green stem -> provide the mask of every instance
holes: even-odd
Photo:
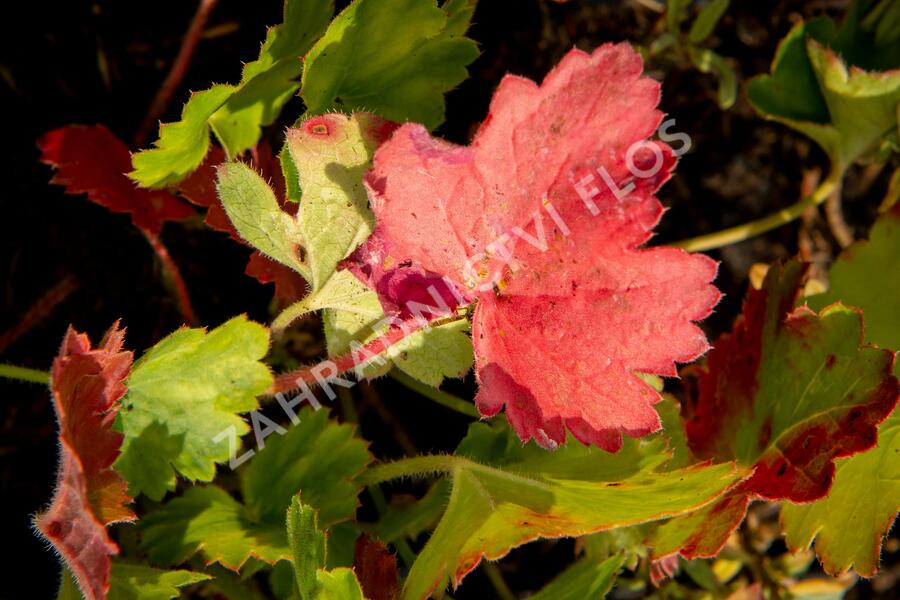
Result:
[[[786,224],[798,218],[808,209],[824,202],[832,193],[843,177],[843,169],[834,167],[827,178],[815,189],[811,195],[788,207],[757,220],[717,232],[677,242],[671,245],[693,252],[704,251],[719,248],[751,238]]]
[[[482,563],[482,568],[494,588],[498,598],[501,600],[516,600],[516,597],[505,581],[502,574],[496,564],[485,560]]]
[[[50,374],[44,371],[7,364],[0,364],[0,377],[4,377],[27,382],[42,384],[46,385],[50,383]]]
[[[472,403],[452,394],[430,386],[419,381],[398,369],[393,369],[389,374],[390,377],[408,388],[433,401],[445,407],[470,417],[478,419],[480,416],[477,409]]]
[[[424,455],[403,459],[374,466],[357,478],[359,482],[365,485],[371,485],[395,479],[406,477],[425,477],[433,475],[442,475],[451,474],[462,463],[471,463],[466,459],[451,455]]]

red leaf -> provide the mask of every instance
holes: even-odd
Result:
[[[126,145],[102,125],[89,126],[71,125],[48,132],[37,143],[42,152],[41,161],[56,168],[57,172],[50,182],[65,186],[67,194],[87,194],[88,199],[115,212],[130,213],[136,226],[153,234],[158,234],[164,222],[182,220],[190,217],[195,213],[189,206],[165,190],[151,190],[140,188],[125,174],[133,170],[130,153]]]
[[[387,548],[383,542],[372,538],[365,534],[361,534],[356,540],[354,552],[354,570],[359,581],[365,598],[369,600],[395,600],[398,590],[398,575],[396,559]]]
[[[213,230],[227,233],[237,241],[241,241],[218,198],[216,186],[216,167],[227,159],[225,153],[220,147],[212,145],[201,165],[186,178],[177,185],[177,191],[185,198],[194,204],[208,209],[205,218],[205,223]]]
[[[93,350],[87,336],[69,328],[51,371],[51,386],[59,425],[60,463],[57,488],[49,509],[35,517],[35,526],[54,546],[75,576],[81,590],[88,599],[105,598],[109,588],[110,556],[118,553],[118,548],[108,535],[105,526],[109,523],[134,520],[135,516],[126,505],[130,502],[126,482],[110,467],[118,455],[123,434],[112,431],[118,401],[126,391],[123,381],[129,372],[133,356],[131,352],[121,350],[125,332],[116,323],[107,333],[99,348]]]
[[[691,450],[698,458],[719,461],[737,461],[747,467],[749,476],[712,505],[662,526],[655,534],[654,556],[664,556],[677,551],[686,558],[714,556],[743,519],[749,502],[757,498],[807,503],[825,497],[831,486],[836,468],[833,460],[872,448],[877,440],[877,425],[891,413],[900,396],[900,383],[892,374],[893,352],[863,345],[861,314],[836,304],[817,314],[804,305],[795,309],[807,267],[797,262],[771,268],[762,289],[749,289],[742,313],[731,332],[718,339],[705,365],[684,370],[685,377],[700,377],[695,391],[686,395],[686,433]]]
[[[505,406],[508,417],[523,442],[533,437],[546,448],[564,442],[566,427],[581,441],[615,452],[621,445],[621,435],[642,436],[661,428],[654,405],[661,397],[634,372],[676,375],[674,363],[693,360],[708,348],[704,334],[693,322],[707,316],[720,297],[713,285],[717,264],[706,257],[668,248],[641,249],[664,211],[653,193],[668,178],[676,159],[668,145],[646,141],[661,122],[659,84],[642,76],[642,59],[626,44],[603,46],[590,55],[573,49],[539,86],[521,77],[505,76],[493,98],[490,113],[467,148],[433,139],[421,125],[405,124],[377,152],[366,182],[377,221],[376,231],[355,257],[372,273],[408,264],[451,280],[452,291],[469,300],[477,297],[473,333],[480,390],[476,400],[482,415],[493,416]],[[399,285],[406,297],[385,298],[385,308],[405,304],[412,291]],[[513,266],[503,257],[507,250],[515,256]],[[385,285],[372,284],[384,295]],[[630,166],[625,156],[633,146]],[[620,191],[616,196],[607,179]]]
[[[256,278],[262,284],[275,283],[275,297],[287,304],[295,302],[307,294],[307,284],[301,275],[288,267],[270,259],[259,252],[255,250],[250,256],[245,272],[249,276]]]

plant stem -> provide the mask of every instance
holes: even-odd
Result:
[[[200,0],[199,4],[183,40],[179,52],[174,61],[167,76],[154,99],[134,138],[134,146],[139,147],[145,143],[149,135],[154,129],[160,116],[165,112],[174,94],[184,77],[208,19],[218,0]]]
[[[73,275],[67,274],[37,300],[28,309],[13,327],[0,335],[0,352],[3,351],[19,338],[51,314],[53,310],[78,288],[78,282]]]
[[[482,568],[494,588],[498,598],[501,600],[516,600],[516,596],[508,586],[504,579],[502,574],[496,564],[484,559],[482,562]]]
[[[852,230],[845,221],[842,206],[842,185],[837,185],[827,199],[825,203],[825,209],[826,221],[832,234],[841,247],[845,248],[852,244],[854,240],[854,235]]]
[[[466,459],[452,455],[423,455],[376,465],[358,477],[358,481],[366,485],[371,485],[395,479],[406,477],[422,477],[440,474],[444,475],[452,473],[457,467],[463,464],[476,464]]]
[[[348,354],[327,359],[315,365],[298,369],[278,376],[266,393],[270,395],[291,391],[299,387],[301,382],[305,384],[315,384],[354,370],[384,353],[400,341],[426,327],[435,327],[466,318],[466,313],[455,313],[426,323],[424,319],[412,318],[403,322],[398,327],[393,327],[371,342],[355,348]]]
[[[472,403],[452,394],[430,386],[417,380],[400,370],[395,368],[389,374],[390,377],[408,388],[433,401],[445,407],[470,417],[478,419],[480,416],[477,409]]]
[[[671,245],[693,252],[704,251],[723,247],[735,243],[743,241],[771,230],[788,223],[798,218],[809,208],[819,205],[827,199],[839,184],[843,176],[843,169],[833,168],[829,175],[814,191],[811,195],[788,207],[771,214],[763,218],[717,232],[677,242]]]
[[[3,363],[5,364],[0,364],[0,377],[5,377],[10,379],[14,379],[27,382],[42,384],[49,384],[50,380],[50,374],[45,371],[17,366]]]
[[[140,229],[161,262],[165,279],[174,293],[181,314],[187,324],[195,326],[199,323],[193,308],[185,282],[176,264],[158,236],[146,230]]]

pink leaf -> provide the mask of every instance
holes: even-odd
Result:
[[[117,408],[116,403],[126,391],[123,381],[129,372],[133,356],[131,352],[121,350],[125,332],[116,323],[108,332],[99,348],[93,350],[87,336],[69,328],[51,371],[51,387],[60,430],[60,463],[57,488],[49,509],[35,517],[35,526],[57,550],[75,576],[81,590],[88,599],[105,598],[109,588],[110,556],[118,553],[118,547],[110,538],[105,527],[109,523],[134,520],[134,515],[126,505],[130,502],[126,482],[110,467],[118,455],[123,434],[111,430]]]
[[[477,299],[473,333],[480,390],[476,400],[482,415],[493,416],[505,406],[508,417],[523,442],[533,438],[547,448],[564,442],[567,427],[580,440],[614,452],[621,446],[621,435],[641,436],[660,429],[659,417],[653,407],[660,396],[634,373],[675,375],[675,362],[691,361],[709,348],[703,333],[693,322],[708,315],[721,296],[713,285],[717,264],[709,258],[670,248],[641,249],[664,211],[653,193],[668,178],[676,159],[666,144],[646,141],[661,122],[659,84],[643,76],[641,58],[627,44],[601,46],[592,55],[573,49],[539,86],[530,80],[508,75],[499,85],[488,116],[469,147],[459,147],[431,137],[421,125],[405,124],[378,150],[366,181],[377,222],[376,232],[356,254],[356,271],[367,270],[371,277],[410,265],[451,282],[452,292],[468,300]],[[416,293],[407,285],[391,287],[372,280],[368,283],[381,292],[386,310],[405,304]]]

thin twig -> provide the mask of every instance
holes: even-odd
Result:
[[[146,230],[140,229],[161,262],[165,281],[175,296],[181,314],[187,325],[197,326],[199,322],[194,311],[186,284],[176,264],[158,236]]]
[[[156,128],[158,120],[168,107],[176,90],[182,82],[208,19],[218,0],[201,0],[183,40],[178,54],[173,62],[168,74],[153,101],[133,140],[133,146],[138,147],[143,146],[152,131]]]
[[[0,352],[2,352],[16,340],[30,330],[44,319],[73,292],[78,288],[78,283],[73,275],[67,274],[39,298],[12,327],[0,335]]]

